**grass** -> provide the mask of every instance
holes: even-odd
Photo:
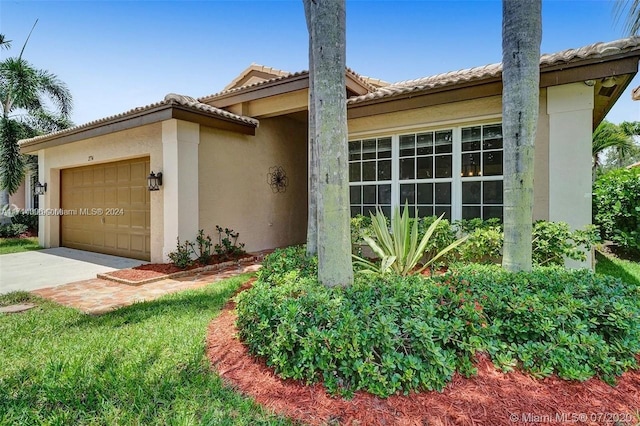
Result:
[[[613,257],[606,256],[599,252],[596,252],[596,258],[597,262],[596,267],[596,272],[598,273],[610,275],[621,279],[626,282],[640,286],[640,263]]]
[[[211,369],[205,355],[205,337],[208,324],[232,294],[250,275],[244,274],[202,289],[169,295],[154,301],[136,304],[101,316],[90,316],[25,293],[13,293],[0,296],[0,306],[27,301],[37,304],[37,308],[20,314],[0,315],[0,425],[28,424],[127,425],[274,425],[291,424],[289,420],[271,415],[250,400],[224,386],[221,380]]]
[[[30,237],[28,238],[0,238],[0,255],[5,254],[15,253],[42,249],[38,243],[38,237]]]

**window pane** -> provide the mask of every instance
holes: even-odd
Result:
[[[431,206],[418,206],[418,216],[421,217],[433,216],[433,207]]]
[[[365,216],[369,217],[371,213],[376,214],[376,206],[374,205],[366,205],[365,207],[364,205],[362,209],[363,213],[361,213]]]
[[[391,185],[379,185],[378,188],[378,204],[391,204]]]
[[[400,159],[400,179],[406,180],[407,179],[415,179],[415,174],[414,165],[415,159],[413,158]]]
[[[433,178],[433,156],[427,157],[417,157],[417,178],[422,179]]]
[[[378,158],[391,158],[391,138],[382,138],[378,140]]]
[[[391,180],[391,160],[383,160],[378,162],[378,180],[380,181]]]
[[[436,206],[435,209],[434,215],[439,216],[443,213],[445,213],[444,218],[450,221],[451,221],[451,207],[447,206]]]
[[[483,184],[483,204],[503,204],[503,181],[484,181]]]
[[[499,218],[502,222],[503,218],[503,210],[502,206],[487,206],[483,207],[483,219],[486,220],[490,218]]]
[[[449,131],[440,131],[435,133],[435,153],[452,153],[452,131],[448,130]]]
[[[435,204],[451,204],[451,183],[447,182],[441,183],[435,183]]]
[[[376,157],[376,140],[374,139],[371,139],[363,141],[362,156],[363,159],[375,159]]]
[[[480,149],[480,135],[481,137],[480,127],[462,128],[462,151],[471,151]]]
[[[357,182],[361,180],[361,176],[360,172],[361,164],[360,162],[356,162],[354,163],[350,163],[349,166],[349,181],[352,182]]]
[[[447,178],[452,176],[452,155],[441,155],[435,157],[435,178]]]
[[[361,187],[359,186],[351,186],[350,189],[350,204],[361,204]]]
[[[481,210],[480,206],[463,206],[462,209],[462,219],[469,219],[480,218],[481,216]]]
[[[480,153],[466,153],[462,155],[461,176],[464,177],[479,176],[481,171],[480,158]]]
[[[361,158],[361,141],[353,141],[349,142],[349,160],[351,161],[356,160],[360,160]]]
[[[462,182],[462,204],[481,204],[481,182]],[[478,209],[478,216],[473,217],[480,217]]]
[[[391,207],[390,205],[386,205],[384,206],[380,206],[381,209],[387,218],[390,218],[391,216]]]
[[[433,204],[433,183],[418,183],[417,186],[417,198],[418,204]]]
[[[417,134],[417,155],[428,155],[433,153],[433,133],[430,132],[428,133]]]
[[[376,162],[374,161],[370,161],[368,162],[363,162],[362,165],[362,180],[365,181],[375,181],[376,179]]]
[[[367,186],[363,186],[363,203],[368,204],[376,204],[376,186],[374,185],[369,185]]]
[[[503,155],[502,151],[483,152],[483,176],[489,176],[502,175],[503,171],[503,165],[502,163],[503,159]]]
[[[401,184],[400,187],[400,205],[403,206],[407,203],[411,205],[415,204],[415,184]]]
[[[400,157],[411,156],[415,156],[415,135],[400,135]]]
[[[492,149],[500,149],[503,147],[502,126],[500,125],[494,125],[490,126],[485,126],[483,130],[483,149],[487,150]]]
[[[351,217],[354,217],[361,213],[361,207],[359,206],[351,206],[350,210],[351,212]]]

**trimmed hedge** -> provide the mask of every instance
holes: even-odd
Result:
[[[476,373],[473,362],[476,351],[488,351],[496,365],[505,370],[518,367],[540,378],[555,373],[563,378],[583,380],[596,375],[611,383],[625,370],[638,367],[635,357],[640,351],[640,289],[610,277],[594,275],[586,271],[567,271],[560,268],[538,268],[530,273],[511,274],[495,266],[468,266],[439,277],[358,276],[353,286],[346,288],[325,288],[314,277],[314,261],[306,258],[301,247],[270,254],[253,288],[239,295],[237,309],[239,334],[253,354],[262,357],[281,376],[311,383],[321,381],[330,393],[348,396],[361,389],[383,397],[400,392],[443,389],[456,371],[466,376]]]

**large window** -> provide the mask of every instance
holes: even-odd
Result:
[[[500,124],[493,124],[400,134],[384,137],[349,141],[349,166],[351,209],[351,215],[373,213],[378,205],[388,216],[393,205],[408,205],[413,215],[424,216],[445,214],[448,219],[502,217],[503,202],[502,189],[503,160],[502,155],[502,130]]]

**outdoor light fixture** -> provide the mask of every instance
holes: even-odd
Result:
[[[151,172],[147,179],[148,181],[148,187],[149,191],[157,191],[162,184],[162,173],[160,172],[159,171],[156,175],[152,170]]]
[[[37,195],[44,195],[47,189],[47,183],[41,184],[40,182],[36,182],[34,186],[34,194]]]

